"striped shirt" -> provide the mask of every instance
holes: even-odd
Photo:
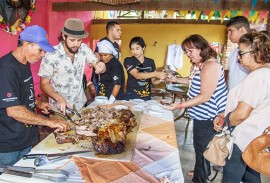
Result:
[[[227,93],[228,91],[226,85],[224,74],[221,74],[223,75],[219,78],[217,86],[214,92],[209,101],[206,102],[199,105],[188,108],[188,113],[189,115],[192,119],[201,120],[215,119],[216,115],[224,111],[225,109],[227,98]],[[195,97],[200,94],[201,85],[201,81],[200,74],[203,64],[197,71],[192,79],[188,93],[189,100]],[[224,70],[222,66],[222,73],[224,73]]]

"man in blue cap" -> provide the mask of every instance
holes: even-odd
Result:
[[[26,28],[20,35],[17,48],[4,56],[0,60],[0,87],[1,85],[0,95],[0,167],[14,164],[26,154],[29,153],[33,145],[37,143],[39,138],[38,129],[38,125],[48,126],[51,128],[57,128],[63,131],[70,129],[69,125],[66,121],[57,119],[50,119],[36,113],[36,106],[42,110],[45,114],[51,108],[49,104],[35,100],[33,80],[30,68],[30,64],[37,62],[45,55],[45,52],[51,52],[55,50],[48,42],[46,31],[39,26],[35,25]]]

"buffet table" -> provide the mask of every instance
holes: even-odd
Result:
[[[62,169],[68,171],[69,175],[66,182],[72,183],[79,182],[87,182],[100,183],[113,182],[117,183],[152,182],[167,182],[180,183],[184,182],[180,160],[172,112],[167,110],[152,108],[156,105],[155,101],[141,102],[123,102],[122,100],[121,105],[126,105],[135,110],[140,110],[139,106],[143,106],[141,113],[141,120],[132,155],[129,161],[115,160],[101,156],[97,156],[100,158],[91,158],[83,156],[74,156],[70,159],[62,160],[54,163],[39,167],[37,168],[52,169]],[[32,183],[45,183],[50,181],[33,178],[28,178],[5,174],[0,175],[0,182]],[[30,159],[25,160],[21,159],[15,166],[21,166],[34,167],[34,160]],[[53,134],[51,134],[32,149],[30,153],[37,153],[39,149]],[[61,145],[59,145],[58,150],[61,150]],[[46,154],[46,148],[42,150]]]

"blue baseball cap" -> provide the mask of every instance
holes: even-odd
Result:
[[[20,35],[19,39],[21,40],[30,42],[35,43],[39,45],[41,49],[47,52],[52,52],[56,50],[50,45],[47,36],[48,38],[46,31],[41,27],[37,25],[32,25],[34,26],[29,26],[24,29],[20,34]]]

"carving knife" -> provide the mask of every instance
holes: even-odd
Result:
[[[88,151],[81,151],[67,152],[61,153],[45,154],[28,154],[23,156],[23,159],[34,159],[39,156],[44,155],[48,157],[55,157],[64,156],[78,154],[92,152],[91,150],[86,150]]]

